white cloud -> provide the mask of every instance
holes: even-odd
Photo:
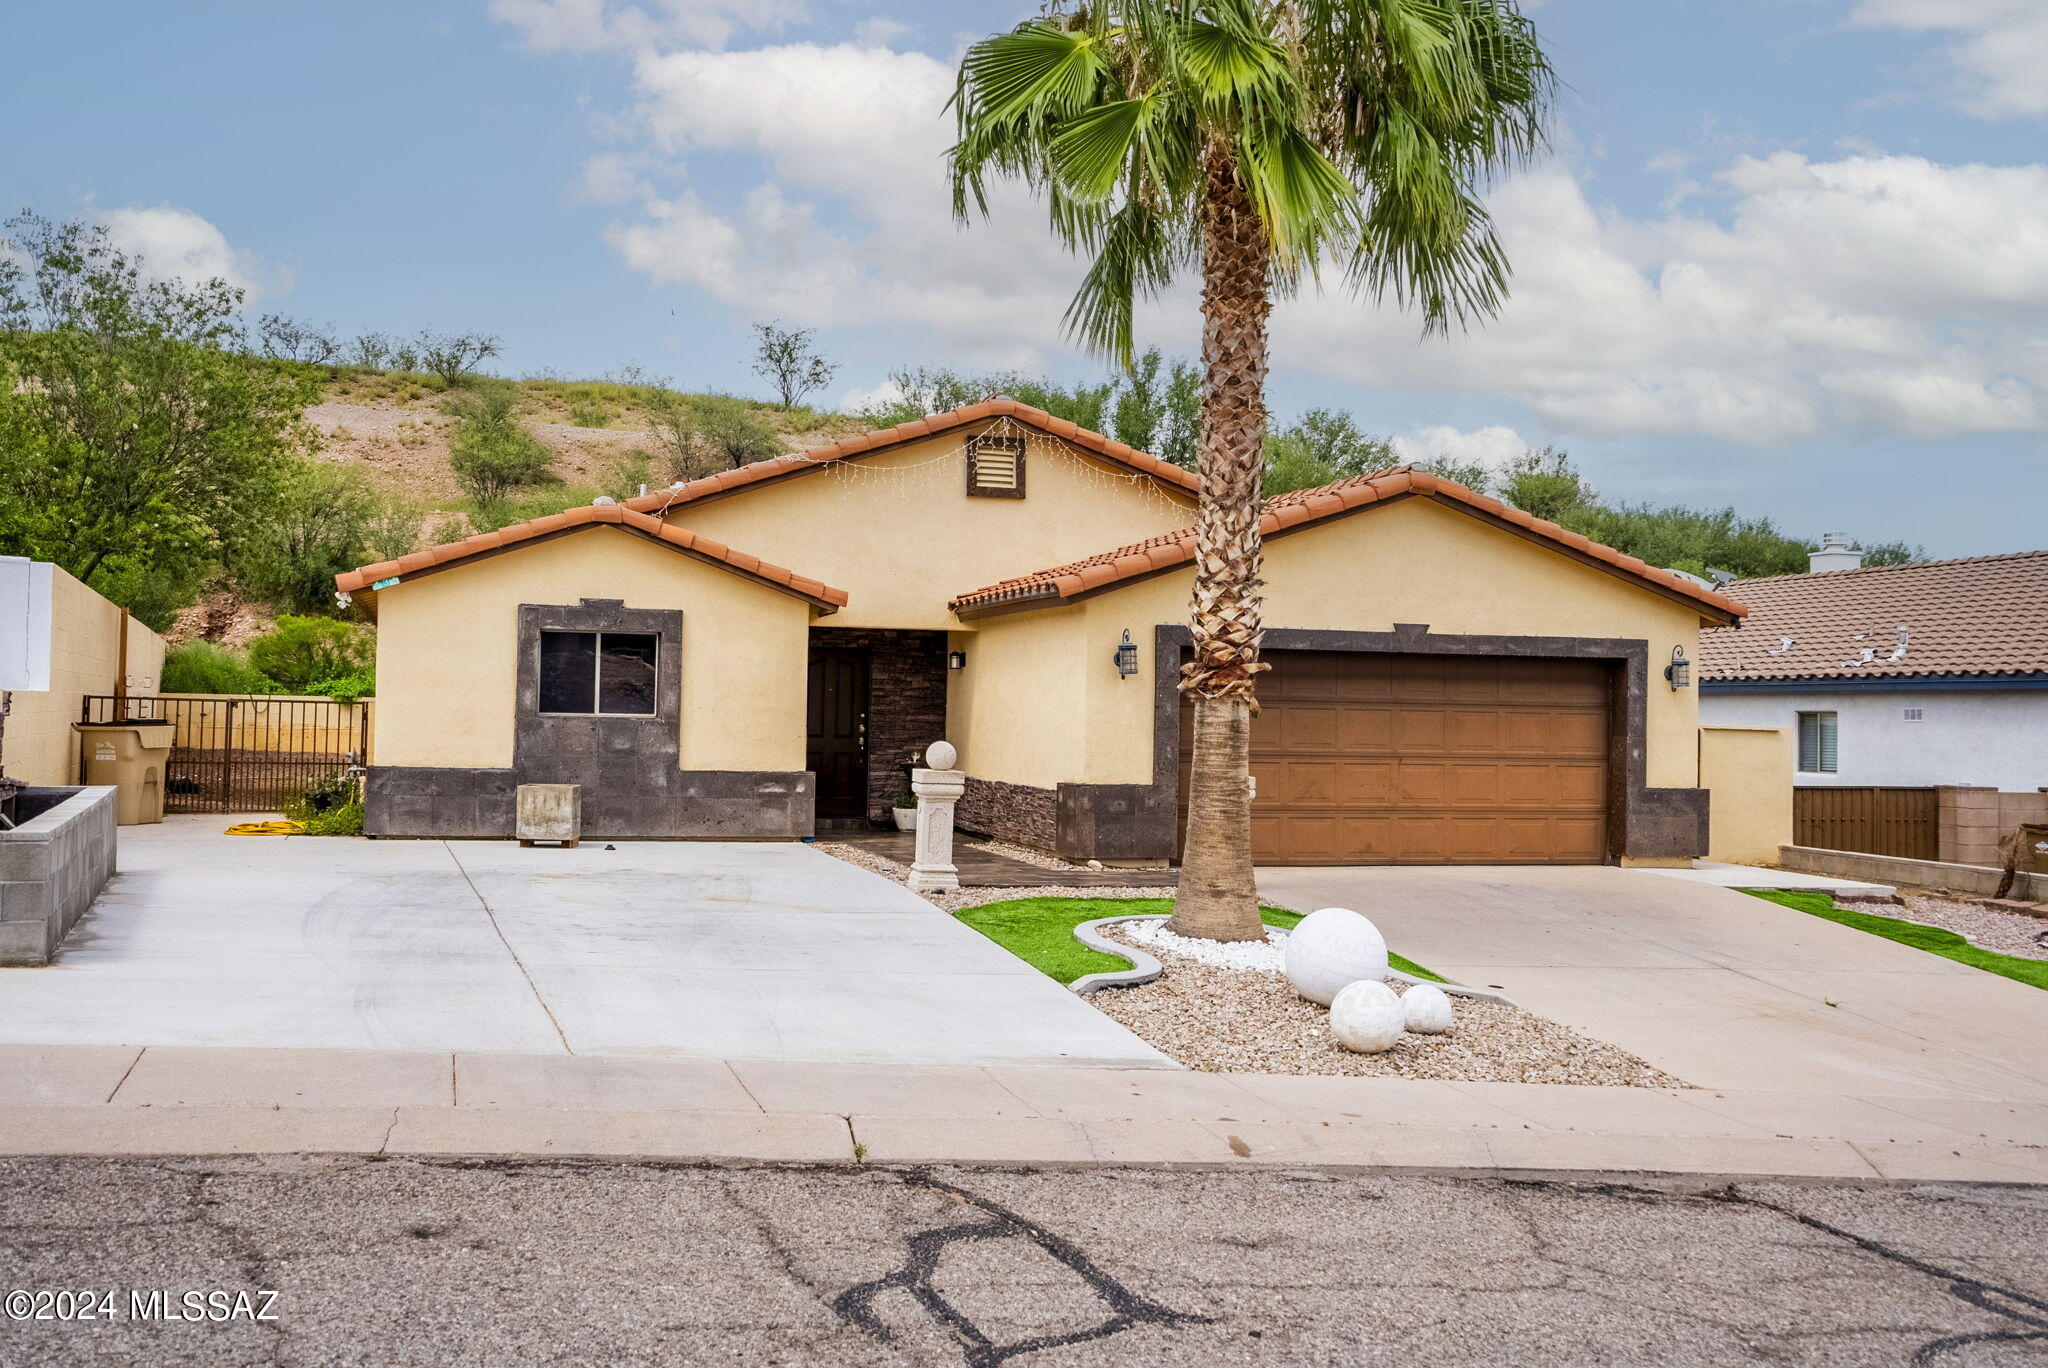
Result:
[[[182,279],[196,284],[217,277],[243,290],[250,299],[275,297],[290,291],[293,273],[248,251],[233,248],[219,228],[196,213],[166,205],[98,211],[97,215],[115,246],[139,260],[144,274],[157,279]]]
[[[1566,164],[1551,162],[1508,181],[1488,197],[1516,267],[1512,299],[1498,320],[1451,340],[1418,341],[1415,319],[1338,292],[1282,304],[1275,323],[1275,363],[1395,392],[1473,394],[1526,406],[1559,435],[1701,434],[1750,444],[1798,441],[1828,431],[1906,432],[1928,436],[2048,429],[2048,348],[2033,340],[2048,297],[2048,167],[1942,164],[1915,157],[1844,151],[1827,160],[1787,153],[1681,168],[1694,184],[1684,200],[1639,218],[1596,207]],[[955,226],[944,176],[952,66],[926,55],[874,45],[784,44],[741,51],[644,52],[635,64],[634,150],[678,188],[657,192],[636,175],[607,176],[606,186],[632,198],[607,238],[631,266],[656,281],[702,293],[752,317],[893,331],[913,340],[911,357],[990,366],[1040,364],[1063,345],[1058,322],[1083,267],[1052,239],[1043,208],[1014,186],[997,191],[990,220]],[[753,183],[729,194],[693,174],[692,161],[756,167]],[[1176,336],[1192,337],[1191,287],[1149,315]]]
[[[803,0],[658,0],[649,7],[615,4],[608,0],[490,0],[491,16],[519,30],[526,47],[539,53],[589,53],[613,49],[641,51],[679,44],[719,48],[743,30],[775,31],[806,16]]]
[[[1969,112],[1988,117],[2048,113],[2048,83],[2041,74],[2048,65],[2048,7],[2039,0],[1861,0],[1851,19],[1862,25],[1950,35],[1943,53],[1957,71],[1956,103]]]
[[[1904,431],[1929,436],[2048,428],[2048,358],[2033,341],[2033,321],[2048,304],[2048,167],[1947,166],[1912,157],[1846,156],[1827,162],[1787,153],[1738,160],[1713,181],[1711,206],[1722,211],[1637,219],[1598,211],[1563,166],[1542,167],[1503,186],[1490,200],[1516,268],[1512,297],[1499,320],[1450,341],[1413,342],[1413,322],[1343,297],[1310,297],[1280,314],[1276,359],[1393,390],[1494,393],[1528,405],[1561,431],[1602,435],[1697,433],[1765,444],[1810,438],[1826,430]]]
[[[1462,431],[1450,425],[1429,425],[1410,435],[1397,435],[1391,439],[1395,453],[1402,461],[1475,464],[1497,469],[1529,449],[1530,444],[1510,427],[1493,425],[1470,431]]]

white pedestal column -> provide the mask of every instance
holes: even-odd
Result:
[[[914,768],[911,774],[911,787],[917,799],[918,815],[914,858],[907,886],[917,892],[954,890],[960,886],[952,855],[955,805],[964,792],[965,772],[951,767],[957,759],[953,746],[941,740],[928,749],[926,759],[931,768]]]

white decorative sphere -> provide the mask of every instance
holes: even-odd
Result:
[[[1452,1004],[1449,995],[1434,985],[1423,983],[1410,985],[1401,996],[1407,1031],[1421,1034],[1444,1034],[1450,1030],[1452,1023]]]
[[[941,740],[932,744],[928,749],[925,756],[927,767],[937,770],[950,770],[955,767],[957,760],[957,749],[947,741]]]
[[[1331,1032],[1340,1043],[1355,1052],[1378,1053],[1389,1049],[1403,1036],[1404,1016],[1400,998],[1381,980],[1362,980],[1351,984],[1337,994],[1330,1008]]]
[[[1354,911],[1340,908],[1325,908],[1305,916],[1284,939],[1284,968],[1299,995],[1327,1006],[1348,985],[1361,980],[1381,981],[1388,968],[1387,946],[1372,921]]]

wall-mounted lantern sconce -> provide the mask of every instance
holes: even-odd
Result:
[[[1690,686],[1691,682],[1690,672],[1691,666],[1683,651],[1682,646],[1674,646],[1671,661],[1664,671],[1664,675],[1674,692]]]
[[[966,653],[962,651],[952,651],[947,654],[947,669],[955,671],[964,670],[967,659]]]
[[[1123,631],[1121,643],[1116,647],[1113,657],[1120,679],[1136,675],[1138,671],[1138,649],[1132,641],[1128,629]]]

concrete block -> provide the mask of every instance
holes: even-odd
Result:
[[[515,835],[522,842],[540,841],[573,843],[580,839],[582,826],[581,803],[581,786],[574,784],[522,784],[517,787]]]

